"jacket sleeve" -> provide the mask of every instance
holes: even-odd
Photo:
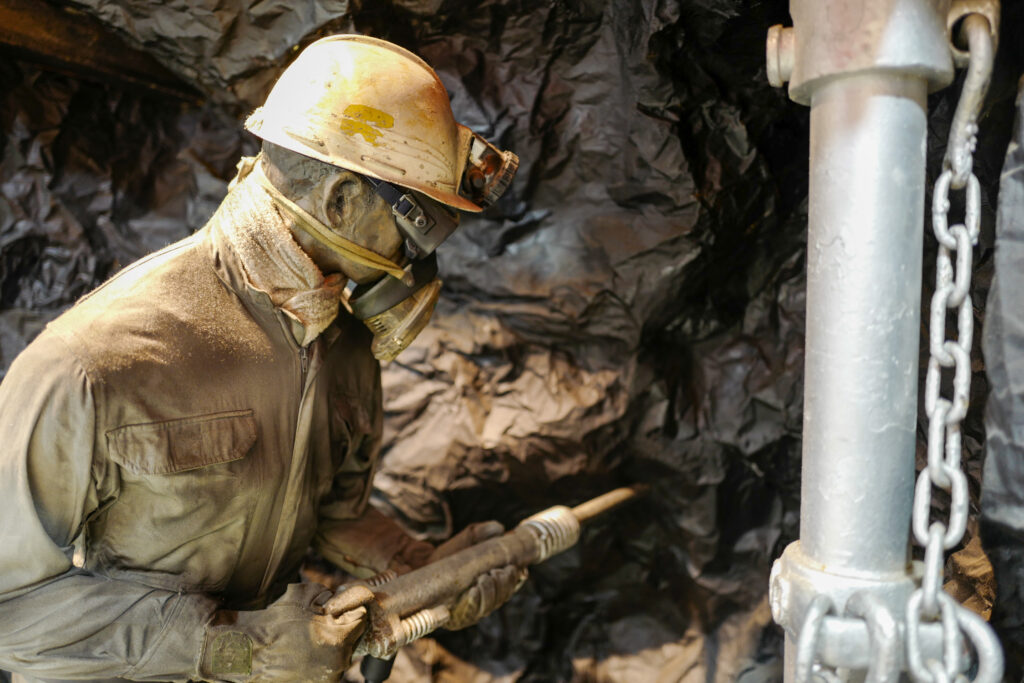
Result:
[[[0,668],[43,677],[78,678],[119,676],[137,680],[186,680],[196,671],[207,622],[216,604],[203,595],[181,594],[90,574],[76,566],[75,551],[89,517],[116,495],[116,472],[95,456],[96,424],[92,387],[84,371],[58,338],[45,331],[13,364],[0,388],[0,523]]]
[[[324,558],[358,578],[367,578],[389,569],[394,569],[400,573],[422,565],[434,548],[431,544],[411,538],[395,521],[369,506],[360,518],[344,520],[321,519],[315,540],[315,548]]]
[[[341,412],[352,417],[352,433],[360,434],[358,446],[342,460],[341,465],[334,474],[330,494],[321,501],[318,513],[319,519],[313,547],[327,560],[356,577],[365,578],[389,569],[404,571],[425,559],[433,549],[432,545],[412,538],[395,522],[368,504],[374,476],[380,457],[383,416],[379,367],[374,361],[374,379],[369,395],[359,407],[347,405]]]
[[[377,428],[363,438],[359,447],[343,461],[341,468],[334,474],[330,494],[321,502],[317,530],[314,540],[314,547],[324,558],[356,577],[366,578],[391,568],[406,550],[419,542],[413,539],[395,522],[368,504],[374,471],[379,458],[380,442],[379,418],[373,421]],[[400,570],[405,568],[399,560],[396,568]]]

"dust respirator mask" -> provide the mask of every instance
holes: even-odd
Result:
[[[391,360],[409,345],[429,321],[439,296],[441,282],[437,275],[436,249],[458,227],[459,215],[455,210],[426,196],[368,176],[363,177],[391,207],[397,228],[405,240],[405,253],[410,262],[404,270],[405,277],[398,279],[386,275],[373,284],[356,286],[350,295],[349,304],[355,317],[363,321],[375,335],[371,349],[378,359]],[[508,187],[518,167],[518,157],[509,151],[502,152],[475,133],[470,143],[466,167],[458,193],[485,209],[498,200]]]
[[[404,267],[341,236],[279,192],[256,165],[254,174],[283,210],[287,212],[297,225],[326,247],[352,262],[384,271],[385,275],[375,282],[356,285],[348,290],[348,308],[373,332],[372,353],[378,360],[392,360],[413,341],[428,323],[437,302],[442,284],[437,275],[436,249],[458,227],[459,215],[455,210],[420,193],[365,175],[361,176],[391,208],[395,224],[404,240],[404,250],[407,263]],[[473,133],[458,194],[473,202],[483,210],[494,204],[507,189],[518,167],[518,157],[512,152],[499,150],[480,136]]]

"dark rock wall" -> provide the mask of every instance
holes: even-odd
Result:
[[[23,62],[0,61],[0,190],[0,351],[4,367],[46,321],[126,263],[201,226],[222,197],[239,156],[258,147],[239,125],[298,46],[335,31],[358,31],[393,40],[419,53],[440,72],[459,120],[521,155],[521,169],[511,190],[492,212],[469,218],[439,252],[445,288],[432,326],[385,373],[386,457],[376,502],[420,534],[435,540],[474,520],[496,518],[508,523],[550,504],[578,501],[612,486],[639,480],[656,484],[652,496],[588,529],[580,547],[543,565],[509,607],[474,629],[418,644],[399,660],[396,680],[775,680],[782,638],[770,621],[765,600],[770,562],[798,533],[808,113],[765,82],[762,47],[768,25],[788,22],[785,3],[730,0],[305,1],[207,0],[168,4],[144,0],[75,0],[76,4],[207,94],[204,105],[183,104],[153,94],[51,74]],[[994,87],[992,113],[983,130],[979,163],[986,201],[976,309],[984,305],[996,184],[1012,113],[1011,75]],[[929,178],[934,178],[955,96],[934,95]],[[970,471],[976,484],[982,427],[974,411],[967,426]],[[974,390],[983,404],[981,373]]]

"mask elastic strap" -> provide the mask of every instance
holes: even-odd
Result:
[[[393,261],[339,235],[331,230],[320,221],[281,193],[269,180],[257,162],[250,170],[256,179],[278,205],[309,235],[339,255],[354,263],[383,271],[400,281],[407,279],[405,271]]]
[[[374,189],[377,194],[387,202],[394,214],[409,221],[423,233],[428,233],[434,221],[426,214],[409,191],[405,191],[385,181],[366,176],[364,178]]]

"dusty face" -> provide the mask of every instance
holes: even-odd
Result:
[[[370,186],[354,173],[314,161],[265,142],[264,155],[269,163],[265,168],[268,177],[295,203],[336,234],[395,262],[401,261],[403,239],[395,224],[394,216],[389,206]],[[375,280],[384,274],[381,270],[352,262],[324,245],[302,230],[296,230],[295,238],[325,274],[342,273],[359,284]]]
[[[401,260],[403,239],[396,226],[392,211],[385,201],[375,193],[371,187],[356,175],[347,171],[341,171],[331,176],[321,179],[306,197],[306,208],[317,218],[339,235],[393,261]],[[384,274],[379,270],[350,262],[327,249],[325,264],[318,264],[325,273],[342,272],[358,283],[370,282]]]

